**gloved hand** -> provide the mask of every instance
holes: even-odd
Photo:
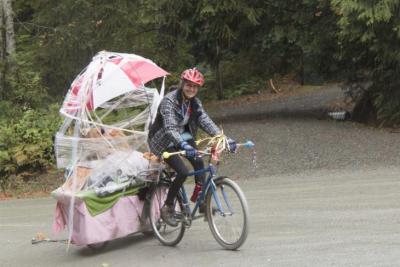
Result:
[[[186,142],[182,142],[180,145],[180,148],[184,150],[185,150],[186,156],[188,158],[194,158],[196,155],[196,150],[190,145]]]
[[[228,138],[227,142],[228,140],[229,150],[230,152],[235,153],[237,149],[237,144],[235,140]]]

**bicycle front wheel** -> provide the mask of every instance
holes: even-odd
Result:
[[[180,242],[184,234],[185,230],[185,226],[183,218],[183,205],[180,197],[178,196],[176,201],[175,208],[176,215],[178,223],[177,227],[170,226],[163,221],[160,216],[160,210],[164,203],[166,199],[169,187],[165,185],[159,184],[154,189],[151,195],[149,209],[147,214],[148,214],[152,230],[155,236],[163,245],[170,246],[174,246]]]
[[[246,199],[240,187],[233,181],[227,178],[224,178],[215,180],[216,190],[213,194],[210,189],[206,197],[207,208],[207,217],[209,226],[212,233],[217,242],[225,249],[234,250],[239,248],[245,241],[247,237],[249,229],[249,213]]]

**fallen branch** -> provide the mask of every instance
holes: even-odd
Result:
[[[270,85],[274,92],[278,94],[280,91],[279,89],[276,89],[273,83],[272,79],[269,80]]]

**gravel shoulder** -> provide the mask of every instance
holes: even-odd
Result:
[[[367,167],[394,166],[399,166],[400,162],[399,152],[400,148],[399,133],[393,133],[386,130],[373,128],[351,122],[346,122],[327,120],[319,120],[315,118],[270,118],[261,120],[249,121],[243,121],[236,123],[224,123],[223,126],[226,133],[237,140],[252,140],[256,145],[257,175],[272,175],[288,173],[296,173],[313,170],[329,170],[342,169],[359,170]],[[251,166],[252,156],[252,151],[243,151],[242,154],[230,156],[223,164],[222,170],[232,175],[247,177],[251,176],[254,171]],[[240,168],[237,166],[249,166]]]
[[[234,122],[241,121],[256,120],[274,117],[287,117],[291,118],[304,117],[323,117],[331,103],[343,101],[344,96],[339,84],[329,84],[329,85],[307,88],[294,92],[288,92],[276,95],[272,95],[264,93],[258,95],[244,96],[231,100],[211,103],[207,105],[207,110],[212,118],[219,122]]]
[[[313,170],[329,170],[342,169],[357,170],[369,167],[392,166],[399,166],[400,162],[399,152],[400,148],[399,133],[395,133],[385,129],[379,129],[349,121],[336,121],[328,118],[327,113],[334,103],[342,101],[344,97],[339,85],[328,85],[316,91],[304,92],[294,95],[284,96],[277,98],[258,101],[248,104],[244,101],[232,105],[212,106],[209,113],[223,128],[227,135],[239,141],[252,140],[256,145],[256,155],[257,169],[255,174],[253,167],[245,167],[251,165],[252,157],[252,151],[243,151],[243,154],[230,156],[223,165],[221,170],[232,175],[243,177],[250,177],[256,175],[271,175],[291,173],[296,173]]]

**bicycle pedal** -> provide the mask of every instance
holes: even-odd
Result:
[[[185,219],[184,217],[181,221],[186,228],[189,228],[191,225],[192,220],[190,220],[190,219],[185,217]]]
[[[174,218],[176,219],[178,223],[183,223],[186,228],[187,226],[187,228],[191,226],[191,220],[190,220],[185,216],[183,214],[179,213],[180,214],[175,214]]]
[[[187,221],[182,222],[184,223],[185,228],[190,228],[191,226],[191,222]]]

